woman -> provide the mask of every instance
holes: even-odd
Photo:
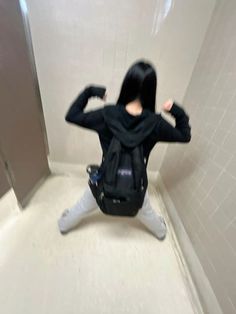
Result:
[[[152,113],[156,118],[156,123],[151,133],[144,139],[143,144],[144,155],[146,159],[146,166],[151,151],[157,142],[161,141],[168,142],[189,142],[191,138],[191,128],[189,124],[189,117],[181,107],[171,100],[166,101],[161,108],[166,112],[168,112],[176,119],[176,126],[174,127],[162,117],[160,113],[155,113],[156,88],[157,82],[156,73],[154,67],[149,63],[142,60],[133,64],[128,71],[124,79],[121,89],[119,97],[115,105],[109,105],[109,110],[111,117],[115,122],[114,129],[118,132],[123,132],[124,140],[131,138],[130,134],[132,133],[132,140],[137,140],[143,133],[147,132],[147,124],[145,124],[145,118]],[[85,113],[84,109],[90,97],[98,97],[106,101],[105,87],[91,85],[83,90],[71,106],[66,116],[66,121],[95,131],[98,133],[104,157],[105,156],[113,135],[104,118],[104,111],[107,105],[100,109],[90,111]],[[65,233],[77,226],[83,217],[98,207],[95,199],[89,187],[87,187],[81,199],[71,208],[64,211],[58,223],[61,233]],[[166,232],[166,225],[163,217],[156,213],[150,204],[148,190],[146,192],[143,204],[136,217],[160,240],[165,238]]]

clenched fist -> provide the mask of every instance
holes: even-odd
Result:
[[[162,106],[162,110],[166,111],[166,112],[170,111],[173,105],[174,101],[171,99],[167,100]]]

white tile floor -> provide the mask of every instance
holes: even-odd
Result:
[[[0,234],[0,314],[75,314],[121,314],[125,313],[138,314],[195,314],[189,298],[186,284],[182,274],[173,247],[169,234],[163,243],[159,241],[148,232],[136,219],[114,218],[103,215],[99,210],[86,218],[76,230],[64,236],[60,234],[57,228],[57,220],[64,208],[72,205],[80,196],[87,183],[86,179],[64,176],[51,176],[36,193],[28,207],[21,213],[9,219],[7,228],[2,228]],[[158,201],[149,185],[151,203],[158,209]]]

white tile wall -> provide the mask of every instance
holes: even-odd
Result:
[[[69,1],[63,0],[27,0],[37,68],[50,147],[50,158],[55,161],[86,164],[100,161],[100,150],[97,136],[93,133],[70,126],[64,122],[64,115],[71,102],[85,85],[92,83],[103,84],[107,85],[108,102],[116,102],[122,80],[128,67],[138,58],[150,59],[156,66],[159,78],[157,98],[158,102],[157,109],[162,102],[171,96],[181,102],[187,86],[204,37],[215,2],[215,0],[180,0],[176,1],[154,0],[143,1],[139,0],[122,1],[106,0]],[[150,170],[158,170],[165,152],[165,143],[156,146],[150,158],[149,166]],[[162,25],[158,16],[172,3],[170,10]],[[101,104],[92,100],[88,107],[89,110]]]
[[[236,132],[235,124],[236,118],[236,65],[235,57],[236,53],[236,21],[235,17],[236,9],[236,2],[232,0],[222,1],[218,3],[211,22],[190,82],[184,101],[190,116],[190,123],[192,127],[192,140],[187,146],[179,145],[178,150],[170,145],[167,151],[161,170],[162,176],[172,198],[189,235],[222,309],[223,313],[231,314],[236,313],[236,248],[235,244],[236,232]],[[175,164],[176,156],[183,154],[176,168]],[[174,164],[170,170],[170,163]]]

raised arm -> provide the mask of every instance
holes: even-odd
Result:
[[[158,127],[157,132],[158,141],[173,142],[186,142],[184,143],[190,142],[191,138],[191,127],[189,124],[189,117],[186,113],[183,108],[181,108],[176,102],[172,102],[172,104],[170,100],[168,104],[168,102],[163,105],[164,110],[170,113],[175,119],[176,123],[175,127],[173,126],[166,120],[161,116],[161,118],[160,123]]]
[[[91,97],[98,97],[102,99],[104,98],[105,94],[106,88],[102,86],[96,86],[93,85],[86,87],[78,96],[72,104],[69,109],[65,117],[65,119],[67,122],[75,124],[80,126],[97,131],[99,131],[103,126],[104,122],[102,113],[102,109],[92,110],[85,113],[84,110],[88,102]]]

